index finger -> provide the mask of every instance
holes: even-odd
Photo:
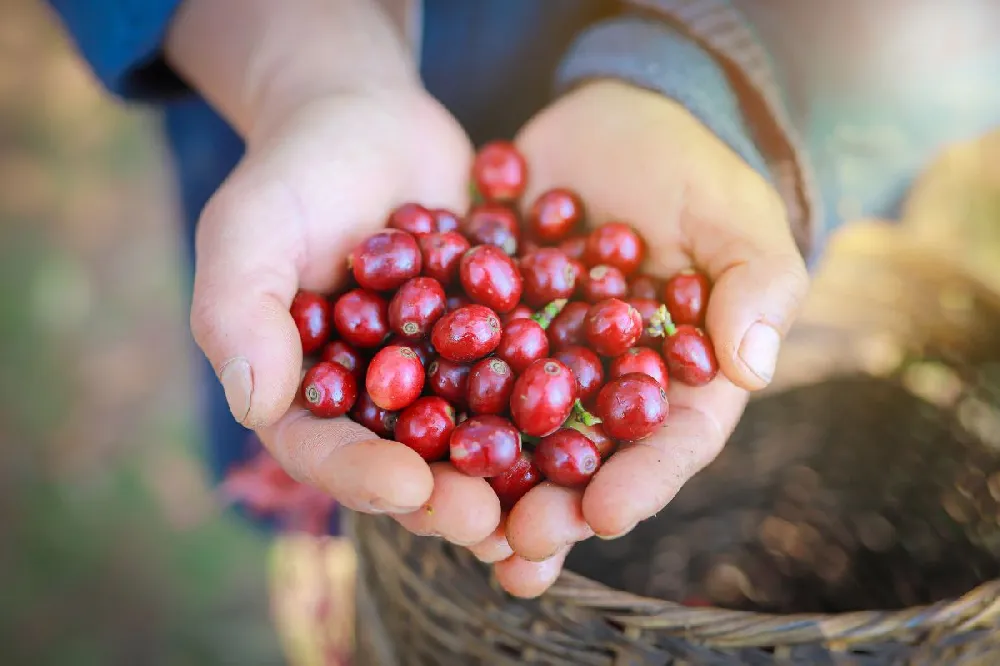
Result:
[[[687,481],[716,458],[743,413],[748,394],[720,374],[708,385],[696,388],[673,382],[668,390],[669,414],[664,426],[648,438],[621,448],[598,470],[585,491],[582,504],[584,518],[598,536],[607,538],[620,536],[630,531],[637,523],[650,517],[667,505]]]

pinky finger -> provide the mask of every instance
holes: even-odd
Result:
[[[541,562],[533,562],[514,555],[498,563],[494,567],[495,576],[502,587],[513,596],[523,598],[533,598],[541,595],[554,584],[562,570],[563,564],[571,546],[566,546],[550,558]]]
[[[503,517],[495,531],[485,539],[480,542],[469,547],[469,550],[476,558],[485,563],[495,563],[505,560],[513,555],[513,551],[507,540],[505,532],[506,521],[506,517]]]

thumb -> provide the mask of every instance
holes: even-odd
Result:
[[[716,246],[708,257],[700,258],[695,251],[695,261],[708,269],[713,285],[706,318],[706,328],[714,343],[721,370],[734,384],[748,390],[759,390],[772,381],[782,340],[793,322],[808,290],[809,280],[805,265],[783,214],[774,206],[770,215],[741,223],[733,218],[708,244]]]
[[[275,225],[273,220],[287,218],[295,208],[279,181],[269,180],[251,185],[252,177],[238,169],[207,205],[199,221],[196,239],[196,265],[190,324],[195,340],[215,368],[234,418],[248,428],[255,429],[273,424],[289,409],[298,388],[302,354],[298,333],[288,310],[299,284],[296,268],[290,258],[296,257],[300,239],[292,231],[296,225]]]

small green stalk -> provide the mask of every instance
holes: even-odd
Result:
[[[553,320],[563,309],[567,305],[568,299],[556,299],[545,306],[538,312],[537,312],[530,317],[544,329],[547,329]]]
[[[596,425],[602,423],[602,420],[592,414],[585,408],[580,400],[576,399],[570,416],[570,420],[574,419],[586,426],[591,427]]]
[[[669,337],[675,334],[677,330],[665,305],[661,305],[651,319],[647,332],[653,337]]]

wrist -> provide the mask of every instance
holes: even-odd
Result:
[[[168,62],[222,114],[244,138],[265,133],[298,108],[335,95],[383,94],[387,91],[420,88],[418,72],[400,35],[376,3],[365,0],[288,0],[277,12],[273,0],[185,0],[171,26],[164,49]]]

